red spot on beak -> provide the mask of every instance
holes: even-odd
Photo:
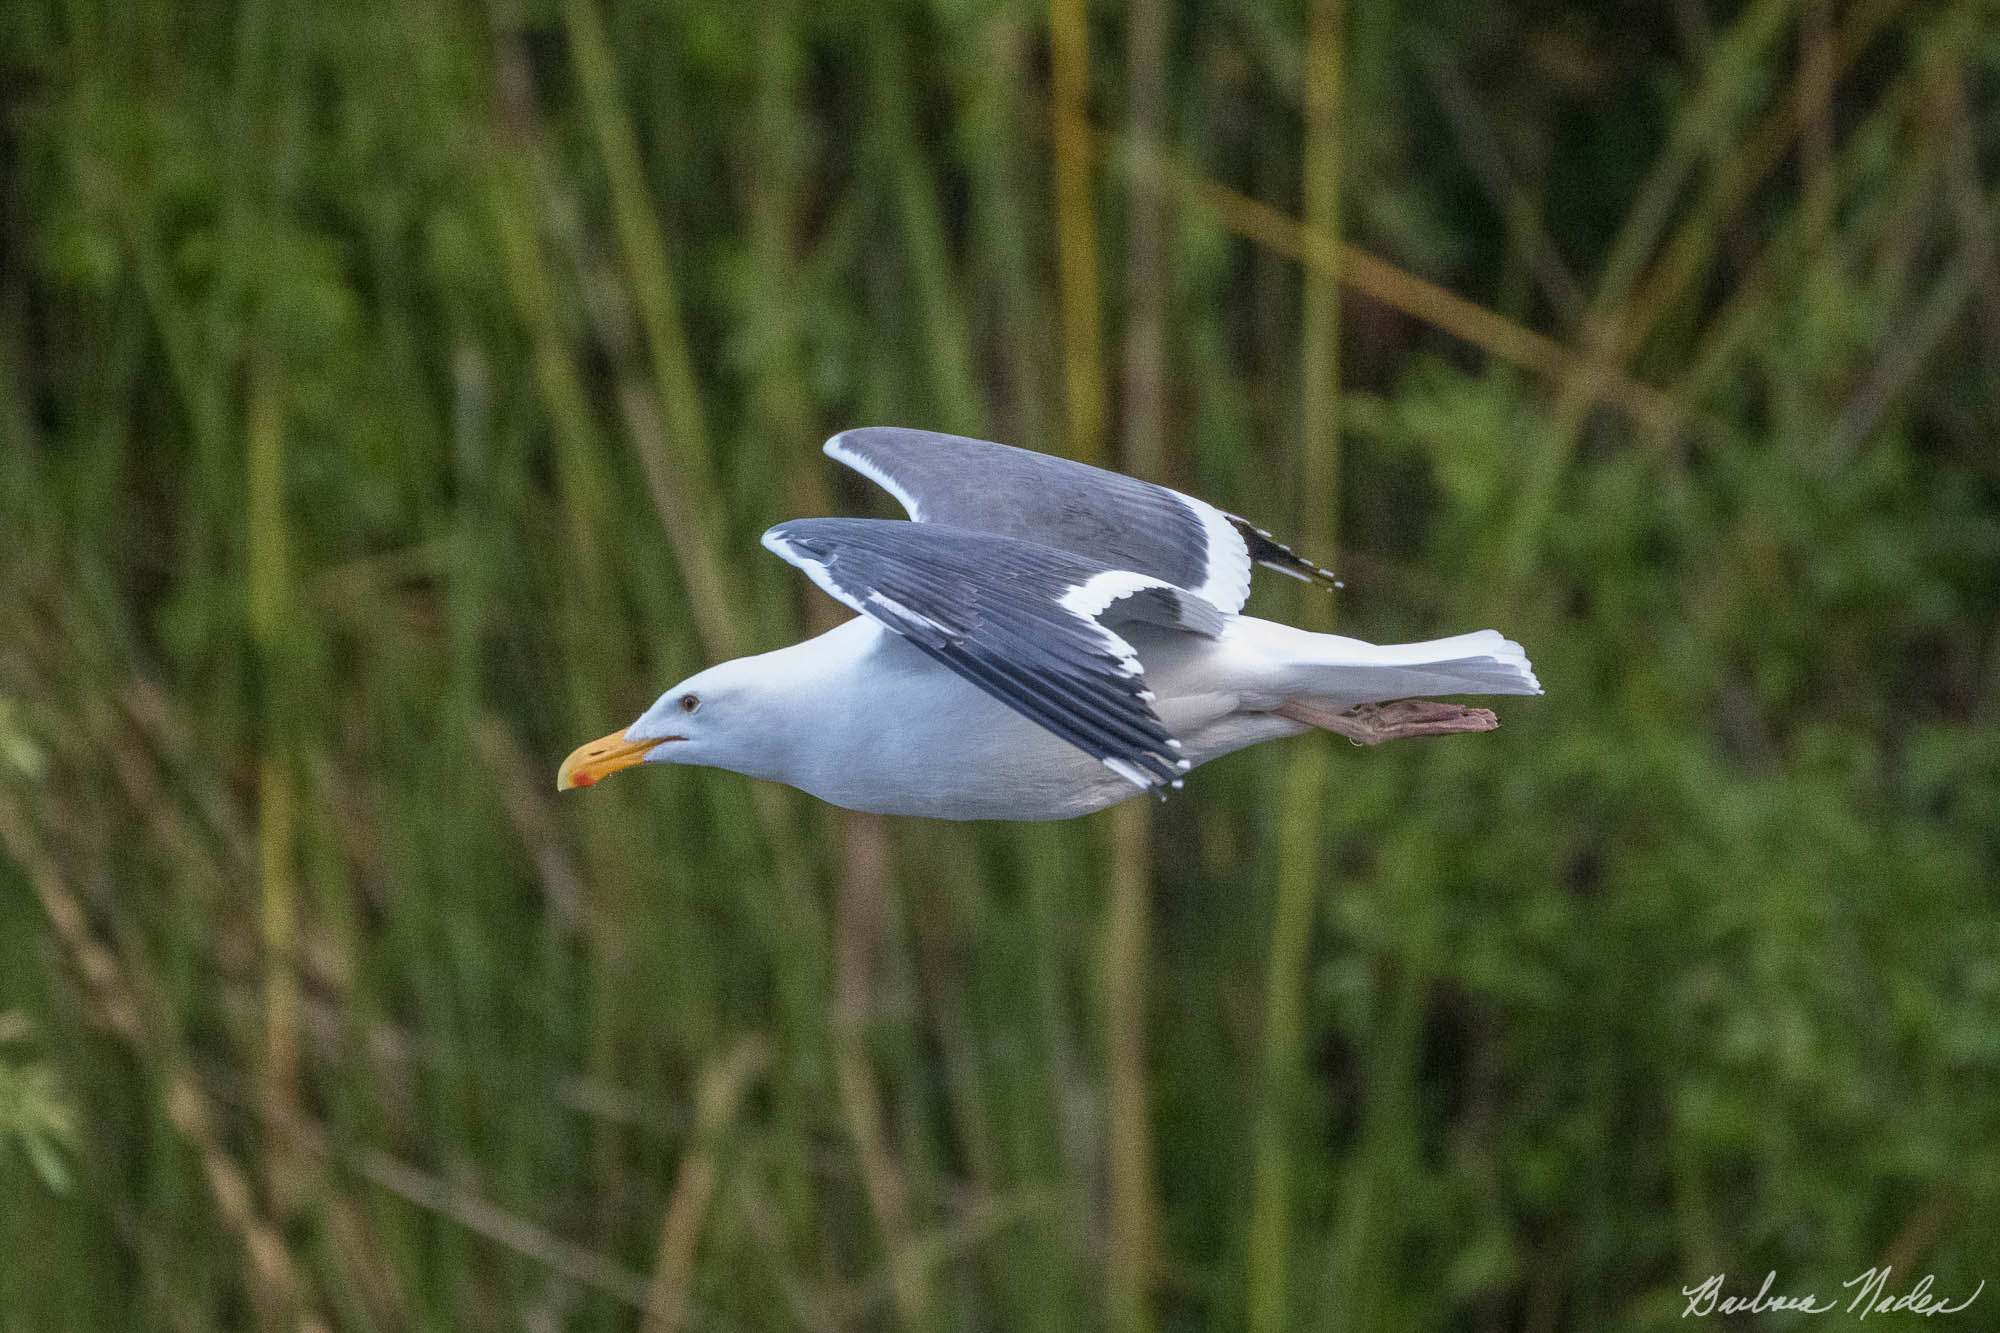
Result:
[[[579,788],[587,787],[594,784],[597,778],[589,773],[576,773],[571,780],[573,786]]]

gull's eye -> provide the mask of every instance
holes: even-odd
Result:
[[[682,712],[690,714],[696,712],[700,706],[700,699],[695,695],[691,693],[682,695],[678,702]]]

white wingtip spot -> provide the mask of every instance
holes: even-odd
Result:
[[[1169,738],[1167,744],[1172,748],[1178,750],[1183,748],[1182,742],[1177,739]]]
[[[1177,767],[1183,771],[1190,771],[1192,766],[1191,761],[1184,759],[1177,761]]]

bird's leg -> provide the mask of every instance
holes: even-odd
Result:
[[[1488,709],[1468,707],[1434,700],[1414,699],[1378,704],[1365,704],[1341,713],[1307,700],[1290,700],[1275,710],[1278,715],[1348,737],[1356,745],[1370,745],[1401,738],[1494,730],[1499,725],[1496,715]]]

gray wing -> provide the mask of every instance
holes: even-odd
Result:
[[[829,595],[889,628],[942,665],[1143,789],[1176,783],[1188,765],[1156,713],[1133,647],[1107,625],[1140,620],[1214,638],[1227,619],[1216,607],[1165,580],[1104,564],[1054,547],[940,525],[884,520],[821,518],[784,522],[765,533],[762,544],[808,574]]]
[[[1245,520],[1177,491],[1091,466],[991,442],[915,429],[872,427],[845,431],[826,441],[823,452],[879,484],[901,503],[912,519],[1042,543],[1102,562],[1107,566],[1151,575],[1192,591],[1224,612],[1238,612],[1247,598],[1253,562],[1302,579],[1334,582],[1334,576],[1299,556]]]

